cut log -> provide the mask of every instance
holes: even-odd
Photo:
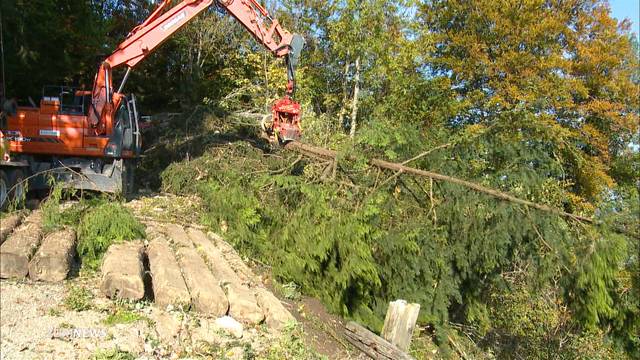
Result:
[[[413,333],[420,309],[420,304],[407,304],[407,302],[403,300],[396,300],[398,301],[391,302],[388,309],[381,334],[383,338],[396,346],[403,351],[408,351]]]
[[[263,311],[259,306],[253,290],[243,284],[241,280],[226,261],[222,253],[202,231],[191,228],[186,231],[197,249],[202,253],[214,276],[220,283],[226,291],[229,304],[229,315],[239,321],[250,324],[260,324],[265,318]]]
[[[73,260],[75,256],[76,234],[73,229],[66,229],[54,232],[46,236],[42,242],[42,244],[29,263],[29,277],[33,280],[51,282],[59,282],[66,279],[73,264]]]
[[[245,263],[232,246],[222,239],[219,235],[209,232],[208,235],[211,240],[220,251],[226,261],[231,267],[236,274],[245,285],[255,286],[259,284],[256,276],[250,268]]]
[[[193,246],[191,241],[189,237],[185,231],[182,226],[175,224],[165,224],[164,227],[164,231],[171,242],[177,247],[185,247],[190,248]]]
[[[242,281],[229,264],[222,253],[214,244],[211,239],[200,230],[188,228],[187,233],[197,249],[203,253],[208,262],[210,267],[216,278],[217,278],[223,283],[235,283],[240,284]]]
[[[226,314],[229,307],[229,303],[226,296],[219,283],[209,270],[205,262],[200,256],[193,246],[189,247],[178,247],[176,251],[178,262],[181,266],[185,282],[189,290],[193,306],[195,310],[201,313],[208,314],[219,317]]]
[[[22,214],[13,214],[1,219],[0,220],[0,245],[5,241],[10,233],[21,223],[22,219]]]
[[[493,197],[502,200],[537,209],[546,212],[553,213],[560,216],[587,223],[595,223],[594,219],[565,212],[560,209],[518,198],[509,194],[468,181],[461,179],[433,172],[410,167],[400,164],[377,159],[369,159],[368,163],[379,168],[391,170],[400,173],[406,173],[456,184]],[[337,153],[332,150],[316,147],[295,141],[291,141],[286,144],[285,148],[299,152],[308,155],[329,159],[336,159]]]
[[[265,315],[263,309],[258,304],[255,291],[238,283],[229,283],[224,285],[230,305],[229,310],[229,315],[235,319],[244,323],[254,325],[262,323],[265,319]]]
[[[373,359],[394,360],[409,360],[414,359],[394,345],[358,324],[354,322],[348,322],[345,328],[345,337],[350,343]]]
[[[143,277],[143,243],[135,241],[122,244],[117,244],[111,245],[105,255],[102,267],[102,278],[101,291],[108,297],[112,299],[124,299],[136,301],[141,299],[145,296]]]
[[[191,298],[179,266],[174,254],[165,238],[159,236],[152,239],[147,248],[147,253],[151,275],[155,303],[162,307],[169,305],[175,306],[179,308],[187,309],[191,302]],[[151,233],[148,228],[147,234]]]
[[[265,289],[260,288],[256,290],[256,298],[265,315],[265,322],[269,328],[277,330],[283,330],[286,325],[290,323],[295,323],[295,318],[290,313],[272,293]]]
[[[25,278],[28,274],[29,269],[28,267],[30,259],[40,244],[43,235],[42,228],[42,216],[40,211],[33,211],[14,232],[9,235],[7,240],[0,246],[0,278]]]

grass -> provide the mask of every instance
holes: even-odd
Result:
[[[75,226],[78,222],[82,214],[82,211],[85,206],[83,198],[80,203],[78,203],[64,209],[62,209],[60,205],[63,198],[73,195],[73,190],[64,189],[61,184],[53,184],[49,195],[41,205],[41,208],[43,216],[43,232],[48,233],[58,230],[65,226]]]
[[[299,325],[293,323],[288,325],[287,325],[279,339],[271,345],[264,359],[267,360],[291,359],[310,360],[315,360],[326,359],[304,343],[303,337],[304,333]]]
[[[60,317],[62,315],[62,311],[60,309],[54,308],[50,308],[48,311],[48,315],[51,316],[56,317]]]
[[[108,315],[103,321],[104,325],[112,326],[116,324],[130,324],[140,320],[144,320],[145,321],[150,322],[151,320],[145,316],[141,315],[130,310],[118,308],[116,311]]]
[[[83,311],[91,309],[92,307],[93,294],[87,289],[83,287],[75,286],[69,287],[68,293],[64,301],[64,305],[69,309],[75,311]]]
[[[290,282],[285,284],[275,283],[275,290],[286,299],[294,301],[298,301],[301,299],[302,295],[300,291],[300,287],[294,282]]]
[[[129,352],[128,352],[115,348],[116,349],[103,350],[99,350],[95,353],[93,355],[90,359],[93,360],[134,360],[135,356]]]
[[[145,238],[145,230],[143,225],[136,220],[132,212],[110,196],[100,196],[92,198],[81,197],[78,202],[70,206],[62,207],[61,202],[64,198],[73,197],[76,192],[63,189],[60,184],[53,184],[49,197],[42,205],[43,219],[43,230],[47,233],[54,231],[66,226],[75,228],[78,236],[77,250],[82,262],[82,270],[90,273],[98,269],[101,263],[102,257],[111,244]]]

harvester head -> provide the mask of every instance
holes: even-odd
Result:
[[[300,104],[287,95],[283,98],[275,102],[272,108],[272,113],[271,136],[275,140],[282,143],[301,139],[301,129],[300,125],[301,113],[301,108]]]

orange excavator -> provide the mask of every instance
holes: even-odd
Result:
[[[5,106],[3,123],[0,129],[0,141],[3,149],[0,160],[0,205],[24,193],[23,180],[36,174],[50,174],[72,188],[127,194],[132,191],[135,163],[141,152],[141,135],[139,129],[139,112],[134,94],[124,95],[123,90],[131,71],[174,33],[215,3],[229,13],[261,44],[277,57],[284,58],[287,69],[288,80],[285,97],[273,103],[271,121],[266,129],[271,141],[280,143],[298,139],[301,134],[300,125],[301,107],[293,98],[295,87],[294,71],[305,43],[301,36],[286,31],[257,0],[185,0],[172,7],[172,0],[164,0],[148,18],[133,29],[127,37],[100,66],[91,91],[84,91],[65,86],[45,87],[39,107],[31,107]],[[47,176],[34,176],[29,182],[30,189],[47,188]],[[126,72],[118,86],[114,88],[113,69],[126,66]]]

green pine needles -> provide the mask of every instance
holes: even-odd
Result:
[[[124,208],[121,203],[113,202],[106,202],[90,209],[83,215],[78,227],[78,237],[77,252],[82,259],[83,265],[86,269],[95,270],[100,266],[102,257],[111,244],[127,241],[143,239],[145,236],[145,230],[143,225],[137,221],[129,209]]]
[[[390,174],[380,174],[344,160],[336,177],[327,176],[326,164],[295,159],[295,155],[279,152],[276,156],[263,153],[243,142],[212,150],[196,160],[171,165],[161,174],[165,187],[177,193],[190,194],[194,191],[202,198],[205,209],[201,221],[234,243],[241,252],[271,265],[275,276],[283,283],[296,282],[304,293],[321,298],[332,311],[357,320],[379,331],[389,301],[400,298],[421,304],[420,323],[434,325],[436,339],[446,347],[451,322],[472,326],[477,342],[517,340],[519,335],[549,308],[558,310],[546,326],[564,334],[577,334],[572,345],[603,335],[582,336],[581,329],[592,332],[607,326],[628,335],[637,328],[637,306],[627,300],[621,308],[619,298],[625,292],[616,275],[626,252],[626,238],[554,216],[510,204],[449,184],[402,176],[383,182]],[[541,335],[537,338],[527,338],[529,355],[540,351],[541,344],[552,347],[566,343],[558,337],[550,341]],[[537,188],[546,182],[527,169],[519,173],[512,169],[513,178]],[[529,315],[515,316],[519,308],[532,309]],[[548,328],[537,328],[533,335],[546,332]],[[502,317],[496,316],[494,310],[502,308]],[[633,347],[630,339],[622,345]],[[195,179],[193,169],[202,175]]]

